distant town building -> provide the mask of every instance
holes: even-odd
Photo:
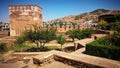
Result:
[[[17,36],[21,35],[21,33],[25,30],[29,29],[33,29],[35,25],[36,26],[42,26],[42,8],[36,5],[9,5],[9,9],[10,23],[10,36]]]
[[[9,23],[0,22],[0,31],[9,30],[10,26],[9,28]]]

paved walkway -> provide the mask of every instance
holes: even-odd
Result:
[[[108,68],[120,68],[120,62],[118,61],[113,60],[99,57],[88,55],[84,54],[83,52],[85,51],[85,47],[80,49],[79,49],[74,52],[70,53],[73,55],[77,55],[75,56],[81,57],[79,59],[84,62],[89,62],[87,63],[94,64],[101,65]],[[79,43],[84,46],[88,43],[92,42],[93,41],[95,40],[92,38],[85,38],[87,39],[83,39],[79,41],[76,41],[76,43]],[[98,36],[99,38],[104,36],[106,35],[95,35]]]

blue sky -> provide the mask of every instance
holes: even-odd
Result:
[[[85,12],[89,12],[94,10],[97,9],[101,9],[99,8],[103,9],[116,10],[120,10],[120,0],[0,0],[0,21],[5,22],[9,22],[8,6],[9,5],[20,4],[18,5],[23,4],[37,4],[37,5],[42,7],[43,9],[43,20],[46,21],[54,19],[59,18],[70,15],[75,15],[80,14]]]

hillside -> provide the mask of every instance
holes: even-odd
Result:
[[[100,9],[98,9],[91,12],[85,13],[84,13],[77,15],[72,15],[61,18],[60,18],[53,20],[52,20],[48,22],[51,23],[58,22],[58,21],[66,23],[70,22],[75,23],[83,23],[84,21],[93,20],[93,22],[96,22],[97,21],[97,17],[102,14],[110,11],[111,10]]]

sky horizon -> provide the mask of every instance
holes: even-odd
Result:
[[[43,19],[43,21],[47,21],[63,17],[71,15],[76,15],[87,12],[90,12],[97,9],[101,9],[114,10],[120,10],[119,4],[120,2],[119,0],[1,0],[0,3],[0,22],[9,22],[9,16],[8,5],[24,5],[24,4],[26,5],[31,4],[35,5],[35,4],[43,8],[42,12],[43,14],[42,13]]]

